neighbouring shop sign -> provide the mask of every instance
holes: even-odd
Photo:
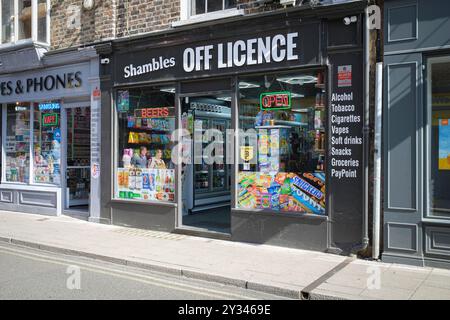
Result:
[[[115,75],[116,83],[126,83],[140,81],[154,81],[189,78],[206,75],[238,73],[266,69],[270,67],[291,67],[319,63],[320,22],[315,23],[299,24],[288,29],[282,27],[278,30],[251,35],[215,39],[213,34],[209,41],[196,41],[193,34],[192,43],[172,46],[162,46],[141,51],[118,53],[116,58]],[[247,34],[249,30],[242,30],[242,34]]]
[[[43,100],[50,101],[63,97],[89,95],[88,87],[90,82],[86,81],[90,74],[89,63],[80,63],[78,64],[44,69],[40,69],[8,75],[0,75],[0,103],[8,103],[18,101],[28,101]],[[47,107],[54,108],[57,106],[51,104],[43,103],[41,107]]]
[[[260,106],[261,110],[283,110],[290,109],[291,107],[291,93],[287,91],[283,92],[279,92],[263,93],[260,96]]]
[[[79,88],[82,84],[81,71],[76,72],[72,72],[60,74],[51,74],[43,76],[25,78],[23,79],[18,79],[14,81],[4,81],[0,82],[0,96],[9,96],[15,93],[18,95],[26,93],[48,91],[70,88]]]
[[[60,108],[60,103],[40,103],[39,102],[38,107],[40,111],[45,110],[59,110]]]

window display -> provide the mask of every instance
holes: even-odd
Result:
[[[140,89],[118,90],[116,104],[118,115],[118,152],[115,185],[115,198],[126,199],[167,201],[174,201],[175,187],[175,171],[171,159],[171,152],[173,145],[170,139],[171,134],[175,129],[175,88],[165,88],[149,87]]]
[[[431,98],[432,102],[431,151],[431,160],[430,162],[431,176],[429,188],[430,194],[430,207],[432,214],[446,216],[450,215],[450,196],[448,192],[450,185],[449,183],[450,179],[450,77],[449,73],[450,67],[450,58],[445,62],[433,63],[431,69],[432,77]]]
[[[326,197],[325,188],[326,116],[324,75],[322,71],[308,73],[280,75],[274,74],[240,79],[239,128],[244,131],[240,136],[240,158],[238,184],[238,208],[255,209],[325,215]]]
[[[34,183],[46,183],[59,185],[61,181],[61,141],[60,118],[60,103],[40,103],[34,105],[33,128],[33,147],[34,153],[33,157],[34,165]]]
[[[10,182],[29,183],[30,151],[30,104],[17,104],[15,105],[7,105],[6,115],[7,113],[6,126],[5,165],[6,177],[6,181]]]

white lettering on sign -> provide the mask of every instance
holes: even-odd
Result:
[[[253,38],[246,40],[238,40],[234,42],[220,43],[217,46],[217,68],[220,69],[236,67],[241,67],[245,65],[253,65],[274,62],[290,61],[299,59],[298,54],[293,53],[297,46],[298,32],[286,34],[279,34],[272,37],[257,38]],[[212,52],[214,48],[211,44],[207,46],[200,46],[193,48],[186,48],[183,53],[183,68],[185,72],[189,72],[205,70],[211,70],[213,56]]]
[[[161,56],[157,58],[153,58],[150,62],[142,65],[134,66],[132,63],[124,67],[124,78],[128,78],[141,75],[160,70],[170,68],[175,66],[175,58],[173,57],[169,58],[165,58]]]

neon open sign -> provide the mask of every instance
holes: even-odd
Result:
[[[45,126],[57,126],[58,124],[58,114],[56,113],[51,113],[49,114],[43,114],[42,119],[42,125]]]
[[[260,106],[261,110],[282,110],[291,109],[291,93],[287,91],[283,91],[285,92],[274,92],[262,93],[260,96]]]

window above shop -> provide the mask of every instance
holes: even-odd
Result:
[[[29,40],[37,43],[48,44],[50,36],[50,0],[1,0],[1,6],[0,23],[1,27],[0,40],[1,45],[16,44]]]
[[[173,23],[174,27],[192,23],[196,23],[219,19],[240,15],[244,15],[244,11],[237,8],[237,0],[182,0],[180,7],[180,21]]]

